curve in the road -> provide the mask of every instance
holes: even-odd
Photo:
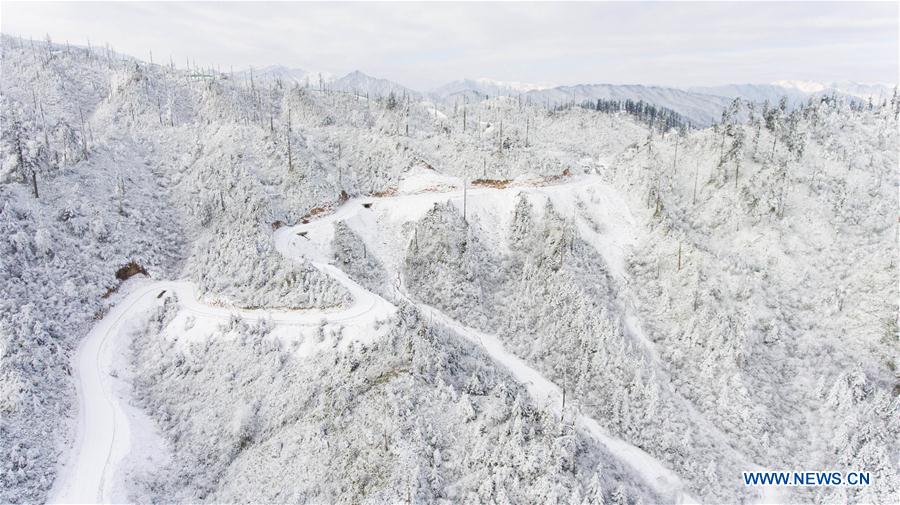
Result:
[[[131,449],[131,424],[122,405],[123,400],[114,392],[112,384],[113,356],[110,341],[122,332],[125,322],[163,301],[162,292],[167,296],[176,295],[181,309],[196,317],[225,321],[235,315],[251,321],[267,320],[276,325],[318,327],[324,322],[345,325],[352,324],[367,328],[374,328],[376,320],[389,318],[396,308],[381,297],[364,289],[335,267],[326,264],[312,263],[345,286],[353,297],[352,305],[340,310],[314,310],[292,311],[231,309],[206,305],[198,301],[193,283],[179,281],[160,281],[141,284],[112,308],[92,329],[81,343],[73,361],[73,373],[77,378],[78,414],[75,438],[66,463],[62,465],[48,501],[52,503],[97,503],[115,501],[121,498],[112,496],[114,476],[118,465]]]

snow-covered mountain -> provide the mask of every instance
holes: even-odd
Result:
[[[795,90],[810,95],[825,95],[834,94],[845,95],[860,98],[864,100],[882,101],[890,98],[896,85],[884,83],[864,83],[849,81],[825,82],[782,80],[784,81],[777,81],[773,84],[782,88],[790,90]]]
[[[789,107],[794,108],[806,102],[810,96],[808,92],[775,84],[731,84],[729,85],[698,87],[690,87],[686,89],[690,92],[729,98],[738,98],[751,102],[777,104],[782,98],[786,98]]]
[[[695,115],[730,98],[651,87],[532,89],[523,100],[495,96],[466,104],[410,98],[408,105],[286,86],[248,86],[232,79],[112,57],[102,51],[3,37],[0,78],[0,503],[276,503],[892,503],[896,494],[900,401],[896,393],[898,364],[896,198],[899,101],[863,108],[840,97],[741,121],[742,108],[720,117],[721,128],[665,129],[653,111],[548,107],[540,100],[655,99]],[[873,474],[870,487],[746,486],[742,471],[858,468]],[[350,80],[390,92],[398,89],[360,76]]]
[[[653,86],[635,85],[585,84],[586,85],[561,86],[550,89],[530,91],[525,95],[531,103],[556,105],[570,103],[578,103],[600,99],[625,101],[623,100],[642,101],[673,110],[696,126],[707,126],[720,119],[722,111],[729,105],[730,101],[722,97],[691,92],[673,88]]]
[[[397,97],[406,96],[419,98],[422,94],[395,82],[385,79],[370,76],[358,70],[357,70],[335,80],[328,85],[328,88],[363,95],[367,95],[374,98],[381,97],[385,97],[392,93]]]
[[[733,98],[740,98],[744,100],[760,103],[766,102],[777,103],[783,98],[787,99],[788,105],[792,108],[799,106],[808,101],[811,97],[832,96],[838,96],[859,99],[866,101],[870,99],[880,102],[884,100],[889,100],[893,93],[894,86],[886,84],[865,84],[846,81],[842,82],[824,83],[808,81],[778,81],[770,84],[736,84],[702,87],[691,87],[686,89],[691,92]]]
[[[500,81],[487,78],[467,79],[450,82],[433,90],[428,94],[439,99],[444,99],[469,94],[482,97],[507,96],[513,96],[531,91],[551,88],[553,85],[508,81]]]
[[[471,101],[500,96],[512,96],[522,98],[534,104],[552,107],[594,101],[598,99],[623,101],[628,100],[639,101],[670,109],[695,125],[706,126],[719,119],[723,110],[730,101],[718,96],[687,91],[675,88],[637,85],[583,84],[568,86],[556,86],[498,81],[487,79],[466,79],[451,82],[432,91],[430,95],[437,99],[450,100],[465,96]]]
[[[252,71],[255,78],[263,81],[276,79],[314,87],[324,86],[338,90],[383,97],[393,92],[399,96],[407,95],[418,98],[426,95],[435,100],[452,101],[464,97],[470,102],[501,96],[525,97],[529,101],[551,107],[594,100],[641,101],[672,110],[694,125],[703,127],[719,120],[723,111],[734,98],[757,103],[768,102],[774,104],[785,98],[789,108],[793,109],[807,102],[811,97],[836,95],[864,100],[882,101],[892,97],[894,85],[879,83],[859,83],[848,81],[826,83],[810,81],[779,81],[769,84],[734,84],[680,88],[660,86],[599,84],[581,84],[566,86],[494,80],[489,78],[465,79],[450,82],[423,94],[396,82],[370,76],[358,70],[339,78],[328,72],[315,72],[275,65]],[[246,70],[234,73],[238,78],[248,79],[251,71]]]

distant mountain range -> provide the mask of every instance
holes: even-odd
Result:
[[[534,103],[546,103],[551,106],[568,103],[580,103],[599,100],[642,101],[673,110],[693,124],[704,126],[710,124],[720,117],[722,111],[731,101],[725,97],[691,92],[675,88],[635,85],[593,84],[589,85],[561,86],[550,89],[531,91],[526,94],[527,99]]]
[[[730,101],[736,98],[759,103],[767,101],[771,103],[777,103],[782,97],[786,98],[790,107],[796,107],[807,101],[811,94],[794,88],[783,87],[776,84],[729,84],[725,85],[706,87],[690,87],[685,89],[690,93],[723,97]]]
[[[765,102],[776,103],[783,97],[787,98],[789,106],[796,106],[815,96],[838,95],[852,97],[865,100],[879,101],[885,99],[889,99],[893,92],[893,86],[886,84],[873,84],[849,82],[822,83],[807,81],[777,81],[771,84],[734,84],[710,87],[691,87],[686,89],[691,92],[732,98],[739,98],[755,102]]]
[[[429,94],[438,99],[448,99],[465,95],[477,98],[494,96],[513,95],[552,88],[554,86],[547,84],[537,84],[507,81],[499,81],[486,78],[470,79],[465,79],[451,82],[432,90]]]
[[[353,93],[357,93],[371,97],[383,97],[392,93],[398,97],[407,96],[418,99],[421,98],[422,94],[395,82],[385,79],[373,77],[357,70],[329,83],[327,88]]]
[[[370,76],[358,70],[339,78],[330,73],[278,66],[272,66],[253,71],[254,79],[281,81],[314,88],[324,87],[379,98],[393,93],[398,96],[407,96],[418,99],[427,97],[437,101],[451,101],[466,100],[472,102],[499,96],[515,96],[534,104],[545,104],[552,107],[572,103],[578,104],[599,99],[642,101],[670,109],[697,126],[708,126],[719,118],[723,109],[735,98],[760,103],[764,102],[777,103],[783,96],[787,99],[789,107],[797,107],[812,97],[832,94],[866,100],[888,100],[893,92],[893,85],[878,83],[859,83],[848,81],[824,83],[808,81],[778,81],[768,84],[732,84],[716,86],[698,86],[683,88],[632,84],[628,85],[608,84],[583,84],[562,86],[495,80],[486,78],[464,79],[453,81],[424,93],[387,79]],[[250,71],[241,71],[237,76],[247,78]]]
[[[875,100],[889,99],[893,92],[894,85],[883,83],[862,83],[850,81],[844,81],[827,83],[823,83],[808,81],[775,81],[774,85],[787,89],[792,89],[810,94],[826,94],[835,93],[858,97],[866,100],[870,99]]]

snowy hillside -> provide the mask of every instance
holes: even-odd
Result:
[[[501,81],[485,78],[478,78],[476,79],[464,79],[448,83],[431,91],[430,95],[443,100],[449,99],[464,94],[474,94],[484,98],[500,96],[513,96],[531,91],[551,88],[552,85],[528,83],[512,81]]]
[[[3,37],[0,65],[0,487],[0,502],[329,503],[895,503],[900,444],[897,205],[899,97],[867,104],[839,96],[764,106],[722,96],[643,86],[575,86],[486,96],[475,100],[430,100],[389,81],[354,72],[321,88],[285,68],[236,77],[210,69],[154,65],[103,50]],[[874,480],[868,487],[746,487],[741,472],[797,469],[869,470]],[[656,108],[581,107],[595,100],[654,102],[708,127],[667,129]]]
[[[889,99],[895,85],[880,83],[861,83],[849,81],[831,82],[824,83],[808,81],[779,81],[772,83],[786,89],[794,89],[812,95],[817,95],[833,93],[879,102]]]
[[[707,87],[689,87],[688,91],[731,98],[736,98],[761,104],[767,102],[774,104],[785,98],[791,108],[799,107],[812,99],[835,96],[844,97],[851,100],[858,99],[864,102],[871,100],[876,103],[883,104],[892,96],[894,86],[883,84],[863,84],[850,82],[830,83],[821,83],[805,81],[778,81],[771,84],[737,84]]]
[[[274,65],[256,69],[247,69],[236,71],[232,73],[234,79],[245,81],[253,79],[263,82],[269,81],[270,82],[280,81],[290,86],[297,85],[307,88],[314,88],[318,89],[335,79],[334,75],[328,72],[320,71],[312,71],[300,68],[291,68],[280,65]]]
[[[639,101],[672,110],[696,126],[709,126],[721,119],[721,114],[735,98],[761,105],[766,102],[777,105],[784,98],[791,109],[806,105],[810,99],[837,96],[882,104],[892,96],[893,86],[885,84],[863,84],[850,82],[822,83],[790,81],[781,81],[770,84],[735,84],[716,86],[695,86],[682,89],[667,87],[634,85],[586,84],[553,87],[544,85],[495,81],[484,79],[466,79],[449,83],[432,91],[430,95],[441,100],[456,100],[464,96],[470,101],[479,101],[488,97],[505,96],[523,96],[528,102],[551,107],[599,100],[612,101]]]
[[[767,102],[771,104],[777,104],[782,98],[786,99],[789,107],[794,108],[805,104],[812,95],[807,91],[775,84],[733,84],[709,87],[689,87],[688,91],[710,95],[725,97],[730,99],[739,98],[744,100],[761,104]]]
[[[720,118],[723,110],[729,106],[731,100],[722,96],[673,88],[637,85],[585,84],[552,87],[547,85],[497,81],[486,79],[466,79],[452,82],[433,90],[430,94],[434,99],[455,103],[464,97],[469,102],[476,102],[492,97],[504,96],[513,97],[535,106],[548,108],[561,107],[600,100],[623,102],[627,100],[635,102],[642,102],[669,109],[682,116],[687,121],[699,126],[709,126]]]
[[[386,97],[391,94],[401,97],[407,96],[416,98],[421,95],[419,93],[397,83],[385,79],[373,77],[365,74],[357,70],[335,80],[329,85],[330,89],[352,93],[375,98]]]
[[[626,100],[641,101],[673,110],[694,124],[700,126],[708,126],[719,119],[723,110],[728,107],[730,100],[722,97],[689,92],[673,88],[637,85],[590,84],[590,85],[563,86],[545,90],[530,91],[525,95],[531,103],[556,105],[589,101],[596,101],[597,99],[622,101]]]

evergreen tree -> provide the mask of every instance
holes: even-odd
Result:
[[[593,474],[583,498],[582,505],[605,505],[605,500],[603,490],[601,475],[601,469],[598,467]]]

